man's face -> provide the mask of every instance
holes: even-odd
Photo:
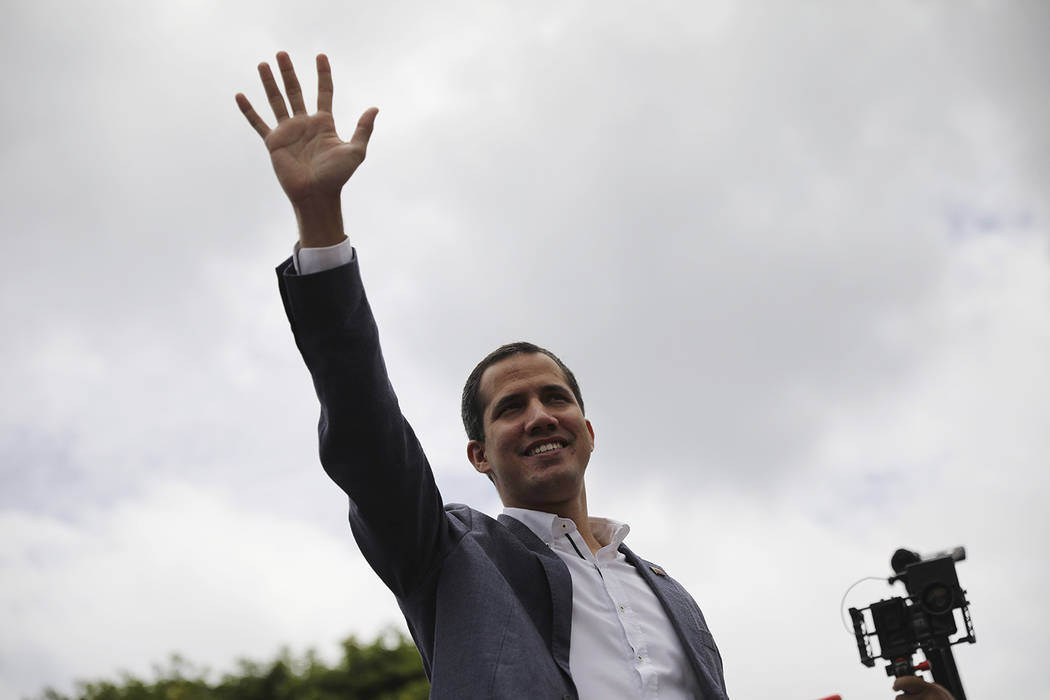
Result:
[[[543,510],[581,496],[584,489],[584,474],[593,446],[594,433],[590,422],[586,420],[561,370],[551,358],[541,353],[512,355],[488,367],[481,376],[480,395],[483,406],[484,441],[471,441],[468,445],[468,456],[478,471],[491,476],[505,506]]]

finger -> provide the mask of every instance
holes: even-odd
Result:
[[[893,686],[893,690],[899,690],[907,692],[914,691],[921,691],[929,685],[923,678],[916,676],[903,676],[895,679]]]
[[[372,107],[363,113],[358,122],[353,135],[350,141],[351,145],[357,146],[365,150],[373,130],[376,117],[378,113],[378,108]]]
[[[279,122],[289,117],[283,97],[278,87],[268,64],[264,62],[259,64],[258,69],[268,100],[278,122]]]
[[[239,92],[235,97],[237,103],[240,109],[250,124],[262,138],[266,137],[271,130],[268,126],[258,115],[253,108],[246,96]]]
[[[277,54],[277,58],[278,66],[281,72],[284,85],[287,97],[292,109],[292,114],[305,114],[306,110],[300,85],[296,75],[290,58],[287,53],[282,51]]]
[[[318,111],[322,111],[331,113],[332,107],[334,89],[333,84],[330,65],[327,56],[323,54],[319,54],[316,59],[316,63],[318,78],[318,101],[317,105]]]
[[[933,686],[920,676],[904,676],[896,679],[893,685],[893,689],[902,692],[895,698],[925,698],[929,697],[928,692]]]

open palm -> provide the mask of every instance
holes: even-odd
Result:
[[[302,92],[290,59],[286,53],[279,52],[277,60],[292,111],[290,116],[284,99],[267,62],[259,64],[259,74],[278,125],[272,129],[261,119],[243,94],[237,94],[236,100],[243,114],[263,139],[270,153],[273,166],[279,182],[294,205],[315,196],[337,194],[365,157],[367,146],[378,110],[373,107],[363,113],[350,140],[343,142],[337,134],[332,111],[333,82],[327,57],[322,54],[317,56],[318,88],[317,112],[312,115],[307,114]]]

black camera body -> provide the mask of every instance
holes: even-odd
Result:
[[[913,675],[917,668],[931,670],[935,681],[950,691],[957,700],[966,699],[950,647],[956,644],[976,641],[965,591],[961,588],[954,564],[965,559],[965,548],[959,547],[923,558],[910,550],[898,549],[890,561],[897,574],[887,580],[889,584],[899,581],[905,584],[908,596],[885,599],[860,609],[849,608],[862,664],[873,668],[876,658],[888,660],[887,675],[898,676]],[[959,629],[955,611],[960,613],[966,633],[952,639]],[[921,648],[927,661],[918,665],[914,664],[914,655]],[[873,655],[870,638],[877,637],[879,645],[879,656]],[[869,611],[873,631],[869,632],[864,611]]]

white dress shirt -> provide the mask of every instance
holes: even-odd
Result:
[[[601,518],[590,518],[592,533],[603,547],[593,555],[572,521],[549,513],[508,507],[503,512],[525,524],[564,561],[571,575],[573,600],[570,649],[570,669],[580,700],[686,700],[700,696],[694,672],[664,609],[648,584],[618,549],[631,528],[626,524]],[[352,261],[356,255],[348,239],[336,245],[320,248],[294,248],[293,264],[299,275],[324,271]]]
[[[651,700],[681,700],[699,697],[695,674],[663,607],[648,584],[618,549],[631,528],[626,524],[602,518],[590,518],[591,531],[602,547],[593,555],[573,521],[553,514],[517,508],[505,508],[503,512],[525,524],[564,561],[571,575],[573,587],[573,605],[570,648],[570,670],[581,700],[602,700],[628,698]]]

